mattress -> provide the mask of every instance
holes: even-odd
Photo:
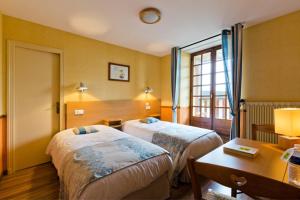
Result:
[[[197,158],[202,156],[208,153],[223,144],[221,137],[215,132],[211,130],[193,127],[200,132],[205,132],[206,134],[190,143],[184,151],[178,163],[180,171],[186,172],[181,174],[180,180],[184,182],[189,182],[190,180],[187,170],[185,168],[187,163],[187,159],[191,156]],[[179,126],[183,129],[189,130],[192,127],[188,126],[164,121],[160,121],[150,124],[142,123],[138,120],[131,120],[124,123],[123,128],[124,132],[133,136],[138,137],[151,143],[154,133],[161,131],[159,130],[164,130],[168,128],[171,128],[175,126]],[[183,132],[183,134],[187,134],[189,132]]]
[[[95,181],[89,184],[81,194],[80,199],[121,199],[135,192],[145,188],[168,172],[172,166],[172,162],[168,154],[163,154],[143,161],[131,166],[122,169]],[[103,143],[116,140],[124,137],[128,137],[128,135],[115,129],[106,126],[99,125],[94,126],[99,132],[78,136],[73,133],[72,129],[65,130],[55,135],[49,144],[46,153],[51,155],[53,163],[58,172],[58,176],[62,177],[63,161],[64,158],[68,153],[83,147],[103,142]]]

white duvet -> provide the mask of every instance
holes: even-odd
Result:
[[[152,143],[153,134],[162,130],[176,126],[180,126],[181,130],[187,130],[181,133],[184,134],[188,134],[189,130],[193,129],[193,131],[197,131],[201,133],[205,133],[204,135],[191,143],[184,151],[178,163],[180,170],[184,170],[185,166],[186,166],[188,157],[193,156],[191,157],[197,158],[202,156],[206,154],[223,144],[221,137],[215,132],[211,130],[194,127],[189,126],[180,124],[175,124],[170,122],[162,121],[155,122],[150,124],[142,123],[138,120],[131,120],[124,123],[123,128],[124,132],[133,136],[138,137]],[[181,181],[189,182],[190,178],[185,168],[185,173],[182,173],[182,176],[180,177]]]
[[[120,170],[110,175],[104,177],[88,185],[80,197],[80,199],[121,199],[134,192],[144,188],[151,184],[154,181],[169,171],[172,166],[172,162],[170,158],[167,154],[164,154],[159,156],[146,160],[137,164]],[[51,155],[54,164],[58,172],[58,176],[62,176],[63,160],[68,153],[80,148],[102,142],[112,141],[124,137],[128,137],[128,135],[115,129],[106,126],[98,125],[94,126],[99,132],[83,135],[75,135],[71,129],[66,130],[56,134],[49,144],[47,150],[47,154]]]

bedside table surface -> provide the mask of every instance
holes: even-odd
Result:
[[[105,119],[103,121],[107,122],[111,122],[124,121],[121,119]]]

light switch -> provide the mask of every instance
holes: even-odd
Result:
[[[82,109],[78,109],[74,111],[74,114],[77,115],[83,115],[84,114],[84,110]]]

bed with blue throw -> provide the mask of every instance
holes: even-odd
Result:
[[[98,125],[93,127],[97,131],[87,134],[74,134],[71,128],[55,135],[48,146],[47,153],[51,156],[58,173],[60,180],[60,199],[137,199],[141,198],[154,199],[164,199],[168,197],[169,193],[169,179],[168,175],[172,167],[172,162],[167,151],[162,148],[140,139],[106,126]],[[159,194],[157,188],[163,188],[164,192]]]
[[[123,127],[123,131],[128,134],[135,136],[157,145],[163,148],[169,152],[171,157],[173,161],[172,176],[173,185],[177,183],[179,180],[183,182],[189,182],[190,178],[186,166],[188,157],[192,156],[196,158],[204,155],[213,150],[219,146],[223,144],[222,140],[218,134],[212,130],[211,130],[173,123],[159,120],[153,123],[144,123],[139,120],[131,120],[124,123]]]

